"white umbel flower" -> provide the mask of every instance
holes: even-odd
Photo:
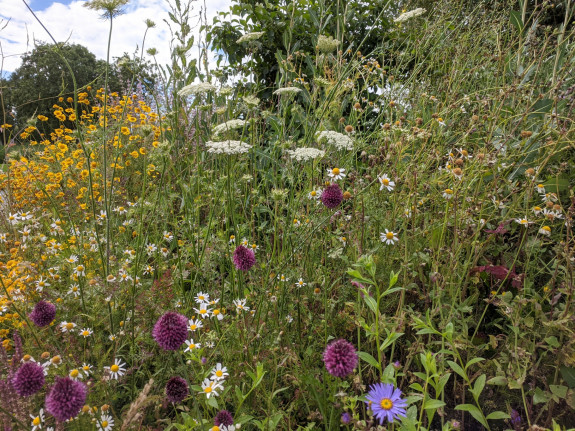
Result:
[[[323,131],[316,134],[316,138],[318,142],[322,143],[326,143],[335,146],[339,150],[349,150],[353,149],[353,140],[349,136],[333,131]]]
[[[204,94],[210,92],[216,91],[217,88],[213,85],[207,82],[200,82],[202,83],[192,84],[188,85],[179,90],[178,95],[184,97],[191,95],[195,95]]]
[[[216,135],[220,135],[226,132],[242,128],[248,123],[244,120],[238,119],[232,119],[234,120],[227,121],[227,122],[216,125],[213,129],[213,134]]]
[[[240,141],[228,140],[219,142],[208,141],[206,144],[208,153],[219,154],[227,154],[229,155],[245,153],[249,151],[252,147],[250,145]]]
[[[260,39],[265,33],[266,32],[251,32],[243,35],[239,38],[236,41],[237,44],[250,42],[253,41]]]
[[[288,150],[287,153],[294,159],[298,161],[307,161],[322,157],[325,155],[325,151],[320,150],[315,148],[305,147],[303,148],[298,148],[294,150]]]
[[[406,21],[412,18],[417,17],[423,15],[426,11],[426,9],[422,8],[419,8],[406,12],[403,13],[396,18],[394,20],[395,23],[401,23]]]
[[[287,87],[283,88],[279,88],[272,93],[279,96],[284,95],[296,95],[302,91],[302,89],[295,87]]]

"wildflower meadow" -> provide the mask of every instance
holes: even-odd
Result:
[[[575,430],[575,122],[575,3],[570,0],[470,1],[236,0],[212,22],[193,20],[202,2],[170,0],[171,46],[150,48],[143,33],[140,52],[122,63],[125,72],[117,89],[109,62],[95,82],[73,81],[72,90],[51,95],[48,111],[24,117],[13,108],[3,110],[4,159],[0,176],[0,430],[392,430],[396,431]],[[111,27],[101,43],[115,44],[114,25],[128,0],[93,0],[84,3]],[[71,61],[54,39],[60,69],[74,77]],[[153,85],[138,70],[146,59],[155,77]],[[156,49],[171,50],[171,64],[160,64]],[[200,26],[201,42],[190,35],[194,25]],[[157,26],[148,19],[146,34]]]

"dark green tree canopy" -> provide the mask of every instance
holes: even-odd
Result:
[[[23,56],[21,65],[11,76],[7,84],[7,91],[5,103],[8,112],[15,116],[14,121],[16,128],[22,128],[31,117],[41,114],[50,117],[51,108],[61,95],[65,97],[73,95],[74,89],[73,78],[62,57],[68,61],[73,71],[77,86],[79,89],[95,81],[99,74],[99,63],[94,55],[84,46],[77,44],[62,44],[58,46],[51,44],[39,44],[33,51]]]

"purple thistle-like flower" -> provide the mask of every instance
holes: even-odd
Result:
[[[214,425],[218,426],[228,426],[233,425],[233,417],[231,413],[226,410],[222,410],[217,413],[217,414],[214,419]]]
[[[332,184],[324,189],[321,195],[321,200],[324,205],[328,208],[335,208],[339,206],[343,200],[343,193],[338,184]]]
[[[346,425],[350,423],[352,419],[352,417],[349,412],[344,412],[343,414],[342,412],[341,420],[342,424],[344,424]]]
[[[187,325],[188,321],[186,317],[180,314],[173,312],[167,312],[158,319],[153,329],[152,334],[157,343],[165,350],[176,350],[183,344],[186,339],[187,333]]]
[[[395,420],[402,417],[406,417],[406,408],[407,404],[405,400],[400,398],[402,394],[402,391],[391,384],[378,383],[373,385],[366,397],[368,406],[373,412],[374,417],[378,419],[382,425],[385,419],[392,424]]]
[[[256,263],[255,256],[254,252],[243,245],[239,245],[235,250],[233,254],[233,261],[236,269],[243,271],[247,271]]]
[[[40,390],[44,384],[45,380],[43,367],[35,362],[26,362],[18,369],[12,379],[12,383],[14,388],[19,395],[25,397],[32,395]]]
[[[185,399],[189,394],[189,390],[188,383],[182,377],[174,376],[167,382],[165,390],[168,398],[170,402],[174,403],[178,403]]]
[[[354,345],[343,339],[338,339],[327,346],[323,354],[323,358],[327,371],[335,377],[343,378],[352,372],[357,365],[358,361],[358,357]]]
[[[29,315],[29,317],[35,325],[39,327],[43,327],[48,325],[54,320],[56,313],[56,306],[49,302],[43,301],[39,301],[35,306],[33,310]]]
[[[57,377],[55,382],[45,400],[45,405],[46,411],[56,418],[60,423],[77,416],[85,403],[87,395],[87,386],[79,381],[75,381],[68,377],[63,378]]]

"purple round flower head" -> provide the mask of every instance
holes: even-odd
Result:
[[[346,425],[350,423],[352,419],[350,413],[346,412],[344,412],[341,417],[341,420],[342,424],[346,424]]]
[[[39,327],[43,327],[48,325],[54,320],[56,313],[56,309],[55,305],[49,302],[43,301],[39,301],[35,306],[33,310],[29,315],[29,317],[35,325]]]
[[[19,395],[24,397],[32,395],[40,390],[44,384],[45,380],[43,366],[31,361],[23,364],[16,372],[12,380],[13,387]]]
[[[226,410],[222,410],[217,413],[217,414],[214,419],[214,424],[219,427],[220,426],[228,426],[233,425],[233,418],[232,414],[228,411]]]
[[[55,382],[45,400],[45,405],[46,411],[56,418],[60,423],[77,416],[85,403],[87,395],[87,386],[79,381],[75,381],[68,377],[63,378],[57,377]]]
[[[321,195],[321,200],[324,205],[328,208],[335,208],[339,206],[343,200],[343,194],[341,188],[336,184],[332,184],[324,189]]]
[[[400,398],[402,394],[402,391],[391,384],[378,383],[373,385],[366,397],[368,406],[373,412],[374,417],[378,419],[382,425],[385,419],[392,424],[396,418],[406,417],[406,408],[407,404],[405,400]]]
[[[186,339],[187,333],[187,325],[188,321],[185,316],[174,312],[167,312],[158,319],[153,329],[152,334],[157,343],[165,350],[176,350],[183,344]]]
[[[511,421],[514,426],[517,425],[519,425],[521,423],[521,419],[520,415],[518,411],[514,409],[512,409],[511,414]]]
[[[188,383],[182,377],[174,376],[167,382],[165,391],[168,398],[170,402],[174,403],[178,403],[185,399],[189,394],[189,390]]]
[[[235,250],[233,254],[233,261],[236,269],[243,271],[247,271],[256,263],[255,256],[254,252],[246,247],[241,245],[239,245]]]
[[[343,339],[338,339],[327,346],[323,354],[323,358],[327,371],[331,374],[336,377],[342,378],[350,374],[357,365],[358,361],[358,357],[354,345]]]

